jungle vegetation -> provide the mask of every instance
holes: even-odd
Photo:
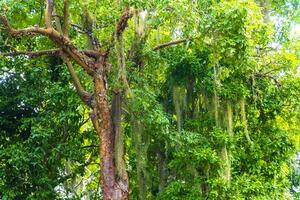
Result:
[[[152,200],[230,200],[275,200],[300,199],[300,0],[87,0],[0,0],[0,199],[7,200],[99,199],[110,200]]]

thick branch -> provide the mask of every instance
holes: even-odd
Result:
[[[40,28],[37,26],[21,29],[17,29],[17,30],[12,28],[9,23],[6,17],[2,16],[0,16],[0,21],[3,25],[7,32],[13,37],[18,37],[26,35],[33,35],[40,34],[42,35],[49,36],[51,31],[46,29]]]
[[[92,107],[91,104],[93,98],[92,94],[84,90],[77,75],[71,62],[66,55],[62,54],[62,56],[61,56],[63,60],[66,64],[69,72],[73,81],[73,83],[75,87],[78,94],[83,102],[90,107]],[[63,33],[62,30],[59,18],[57,17],[55,17],[55,22],[57,29],[61,34]]]
[[[103,56],[99,51],[91,50],[84,50],[80,52],[84,53],[86,56],[87,56],[97,59],[101,56]]]
[[[126,8],[121,17],[116,27],[116,29],[113,35],[113,39],[115,36],[118,40],[119,38],[120,37],[127,26],[128,22],[129,19],[133,16],[131,11],[129,7],[126,7]]]
[[[57,31],[61,34],[63,33],[60,21],[60,19],[59,15],[56,14],[54,10],[53,16],[55,20],[55,27]]]
[[[189,41],[191,39],[180,39],[182,40],[178,40],[165,43],[157,45],[157,46],[153,48],[154,51],[164,48],[178,44],[184,43]]]
[[[68,37],[68,33],[69,19],[69,2],[68,0],[64,0],[64,19],[63,34],[64,36]]]
[[[112,35],[111,43],[110,44],[107,51],[108,54],[110,50],[114,45],[115,40],[118,40],[124,31],[127,26],[128,22],[128,21],[133,15],[130,8],[128,7],[126,7],[117,25],[116,24],[116,29]]]
[[[73,83],[75,87],[77,92],[81,99],[87,106],[91,107],[93,105],[91,105],[93,97],[94,96],[90,93],[84,90],[76,73],[71,62],[67,58],[63,56],[63,59],[67,66],[69,72],[73,81]]]
[[[51,19],[53,10],[53,0],[46,0],[46,4],[45,17],[45,22],[46,28],[50,28],[52,27],[51,23]]]
[[[52,28],[44,29],[45,28],[40,28],[37,26],[28,28],[20,29],[13,29],[8,22],[8,21],[5,16],[0,16],[0,20],[9,34],[14,37],[19,37],[25,35],[33,35],[38,34],[46,36],[56,43],[57,45],[63,49],[63,51],[73,58],[80,66],[82,66],[89,75],[93,75],[94,72],[93,67],[94,69],[94,64],[83,54],[73,45],[69,39],[65,37],[57,31]]]

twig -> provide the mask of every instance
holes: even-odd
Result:
[[[190,41],[191,39],[189,38],[187,39],[183,39],[169,42],[157,45],[157,46],[153,48],[153,52],[154,51],[164,48],[178,44],[184,43]]]

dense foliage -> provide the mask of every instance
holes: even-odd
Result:
[[[101,47],[109,46],[109,41],[124,8],[129,6],[133,14],[121,38],[115,44],[109,57],[108,98],[111,102],[114,91],[121,88],[124,92],[123,97],[121,130],[124,134],[126,168],[129,178],[129,199],[200,199],[283,199],[300,198],[299,154],[300,150],[300,61],[299,18],[300,4],[299,0],[271,1],[250,0],[218,1],[199,0],[161,1],[156,0],[146,1],[127,0],[123,1],[70,0],[70,39],[83,50],[90,36],[98,38]],[[14,38],[0,27],[0,123],[0,199],[99,199],[103,197],[101,189],[98,149],[99,141],[89,117],[89,108],[82,104],[77,94],[64,61],[57,56],[5,56],[7,52],[33,51],[56,48],[49,39],[43,36]],[[6,15],[13,27],[44,26],[44,1],[29,0],[25,1],[0,0],[0,15]],[[74,63],[75,69],[83,86],[88,89],[93,90],[93,82],[79,66]],[[63,16],[63,1],[55,0],[55,15]]]

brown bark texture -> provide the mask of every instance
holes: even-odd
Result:
[[[101,178],[103,193],[105,199],[110,200],[124,200],[128,199],[128,187],[129,189],[127,174],[122,177],[119,176],[118,170],[115,164],[115,148],[114,141],[116,132],[113,127],[112,116],[109,102],[107,98],[107,93],[106,70],[107,63],[102,60],[96,65],[97,69],[94,78],[95,93],[96,113],[96,118],[97,122],[100,126],[100,130],[98,130],[100,145],[101,167],[102,170]]]

